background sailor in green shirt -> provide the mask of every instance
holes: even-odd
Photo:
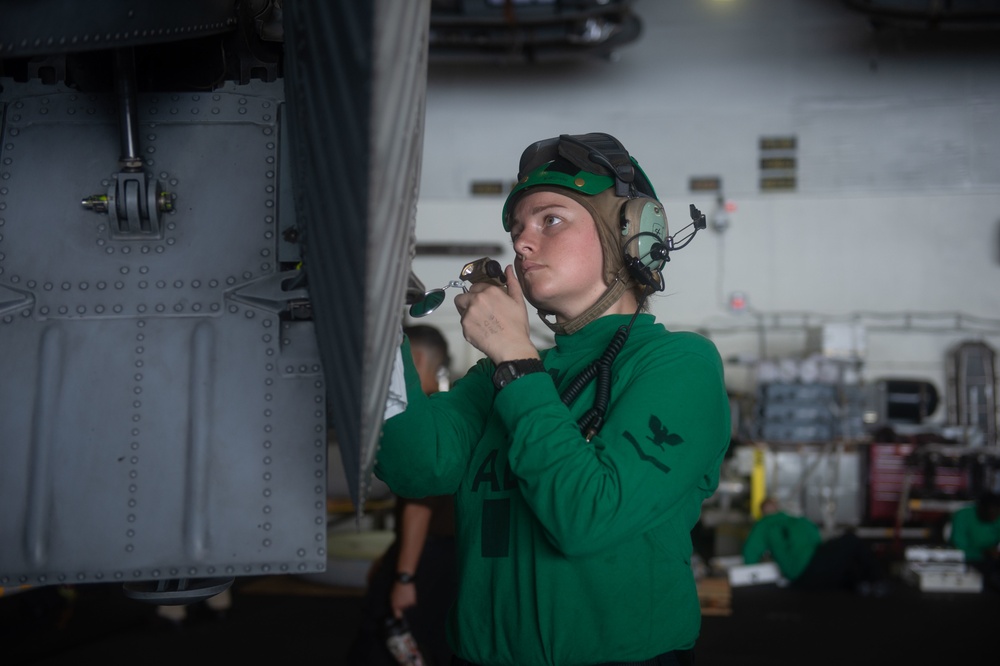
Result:
[[[980,495],[974,505],[964,507],[953,514],[949,540],[954,547],[964,552],[966,561],[983,573],[985,584],[1000,590],[1000,495],[992,492],[985,492]]]
[[[769,558],[776,563],[782,575],[794,587],[805,589],[828,589],[839,588],[852,589],[864,595],[882,596],[888,592],[885,569],[865,542],[849,531],[825,540],[816,524],[805,516],[792,515],[783,511],[777,498],[768,496],[761,503],[761,518],[754,524],[743,545],[742,552],[745,564],[754,564]]]
[[[449,390],[429,397],[421,393],[412,365],[406,364],[407,410],[385,421],[375,472],[398,494],[411,497],[455,493],[459,592],[449,617],[449,639],[459,665],[510,666],[690,663],[702,620],[691,563],[691,530],[699,519],[702,502],[714,493],[730,435],[729,403],[719,354],[712,342],[694,333],[669,331],[646,312],[646,296],[663,288],[662,269],[670,250],[684,247],[668,238],[664,211],[642,169],[614,137],[604,134],[560,136],[532,144],[523,152],[517,182],[503,208],[502,221],[513,242],[516,261],[505,269],[506,287],[479,283],[455,298],[466,339],[486,356]],[[555,333],[555,347],[538,351],[530,341],[527,301]]]

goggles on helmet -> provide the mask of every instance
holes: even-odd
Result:
[[[516,200],[525,189],[541,185],[562,187],[590,196],[598,194],[613,186],[617,197],[630,198],[640,195],[656,198],[652,185],[635,159],[631,157],[619,141],[610,135],[601,133],[582,135],[563,135],[534,143],[522,153],[517,183],[508,195],[502,210],[502,220],[505,231],[510,231],[510,218]]]

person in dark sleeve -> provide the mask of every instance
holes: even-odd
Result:
[[[457,583],[455,567],[455,520],[453,499],[449,494],[415,499],[397,497],[394,509],[395,538],[385,553],[373,564],[363,605],[364,619],[349,653],[347,666],[388,666],[397,664],[386,646],[384,628],[387,617],[405,618],[428,666],[449,666],[452,654],[446,639],[445,627],[448,610],[456,595]],[[415,325],[403,328],[409,340],[414,367],[419,375],[421,390],[428,396],[442,389],[441,380],[450,364],[447,340],[436,327],[424,325]]]
[[[791,515],[782,510],[776,497],[766,497],[761,504],[761,518],[754,524],[743,546],[742,552],[745,564],[755,564],[768,558],[776,563],[782,575],[793,587],[801,589],[851,589],[863,595],[882,596],[889,591],[883,567],[869,546],[851,531],[824,540],[818,526],[807,517]]]

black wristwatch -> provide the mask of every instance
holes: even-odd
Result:
[[[545,371],[542,361],[539,359],[520,359],[499,363],[491,379],[498,390],[502,389],[511,382],[518,378],[531,373]]]
[[[403,584],[409,584],[415,582],[415,577],[413,574],[406,572],[398,572],[395,577],[396,581]]]

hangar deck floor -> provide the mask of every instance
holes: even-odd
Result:
[[[197,666],[203,664],[341,664],[357,626],[361,590],[328,586],[290,576],[236,579],[232,587],[233,606],[221,621],[193,608],[187,624],[178,631],[157,624],[152,606],[125,597],[120,585],[91,585],[72,588],[40,588],[0,598],[0,653],[4,664],[56,665],[86,663],[156,666]],[[896,578],[885,598],[860,597],[848,592],[805,593],[769,585],[732,588],[729,615],[706,615],[696,654],[697,666],[791,666],[839,664],[862,666],[881,664],[1000,664],[996,638],[1000,623],[1000,593],[923,592]]]

